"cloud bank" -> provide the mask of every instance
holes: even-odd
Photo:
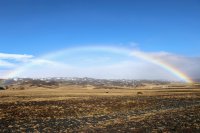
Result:
[[[43,58],[34,58],[34,56],[30,55],[8,54],[0,53],[0,70],[2,74],[1,77],[9,75],[6,72],[12,73],[8,76],[25,77],[35,77],[39,78],[44,77],[91,77],[96,78],[119,79],[147,79],[154,80],[152,79],[163,80],[174,80],[179,81],[180,79],[178,77],[154,63],[136,57],[131,54],[133,53],[127,53],[131,56],[123,57],[122,59],[118,59],[121,57],[113,54],[106,54],[101,52],[97,55],[92,55],[90,52],[87,56],[80,55],[84,53],[78,53],[63,55],[57,59],[52,59],[54,60]],[[187,75],[193,79],[200,79],[200,57],[189,57],[170,53],[166,52],[146,52],[136,50],[135,53],[142,53],[149,57],[157,59],[169,64]],[[82,62],[87,62],[87,66],[83,66]],[[73,59],[73,63],[70,62],[70,59]],[[77,56],[76,59],[74,56]],[[73,55],[73,57],[69,56]]]
[[[12,68],[17,67],[17,65],[23,62],[29,61],[32,57],[33,59],[33,56],[32,55],[20,54],[12,54],[4,53],[0,53],[0,67],[9,68],[14,67]]]

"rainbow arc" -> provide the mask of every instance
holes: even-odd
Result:
[[[90,51],[95,50],[110,52],[114,53],[119,54],[125,55],[132,56],[142,59],[148,62],[150,62],[159,66],[165,70],[171,73],[181,80],[186,82],[190,83],[194,82],[190,79],[191,78],[184,73],[175,67],[170,64],[167,63],[162,60],[155,58],[152,56],[143,52],[138,51],[134,51],[122,48],[117,47],[103,46],[86,46],[88,47],[84,47],[70,48],[62,50],[47,54],[39,58],[34,60],[29,63],[22,66],[10,72],[3,77],[9,78],[13,77],[17,77],[18,74],[22,73],[27,70],[39,59],[50,59],[68,52],[74,52],[86,50]]]

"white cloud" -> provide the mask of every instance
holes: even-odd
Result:
[[[17,65],[22,65],[20,64],[31,60],[33,57],[32,55],[20,54],[12,54],[4,53],[0,53],[0,68],[2,67],[7,68],[11,68],[11,67],[13,68],[19,66]]]
[[[27,61],[25,60],[29,59],[33,58],[33,55],[21,54],[12,54],[4,53],[0,53],[0,59],[5,59],[3,60],[7,59],[6,60],[8,59],[20,61]]]

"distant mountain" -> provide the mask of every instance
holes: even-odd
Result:
[[[58,86],[59,84],[72,85],[86,85],[101,86],[110,86],[129,87],[133,87],[144,86],[144,84],[166,84],[170,82],[168,81],[150,80],[139,80],[121,79],[97,79],[85,77],[83,78],[71,77],[73,78],[67,77],[54,77],[50,78],[40,78],[36,79],[28,78],[13,78],[1,81],[3,86],[16,85],[22,85],[39,86]]]

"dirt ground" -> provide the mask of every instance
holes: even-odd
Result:
[[[83,88],[79,86],[70,86],[66,87],[61,87],[56,89],[40,88],[36,88],[20,90],[4,90],[0,91],[0,132],[80,132],[114,132],[112,133],[121,132],[200,132],[200,88],[185,87],[183,88],[175,88],[159,87],[155,88],[151,87],[135,89],[94,89],[89,87]]]

